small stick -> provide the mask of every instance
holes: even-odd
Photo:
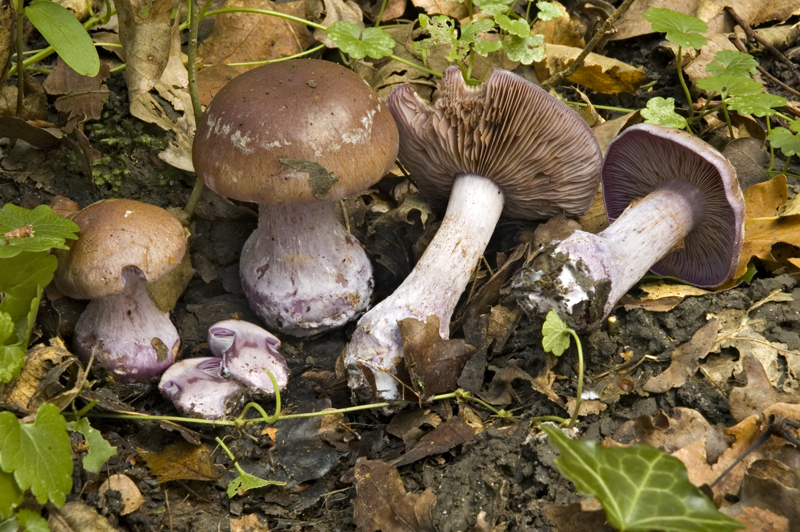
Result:
[[[593,50],[599,42],[611,28],[616,21],[626,12],[633,0],[624,0],[622,4],[613,12],[597,30],[592,38],[579,55],[568,67],[552,76],[540,84],[543,87],[555,86],[572,74],[580,67],[585,59]]]
[[[799,92],[786,84],[774,76],[761,66],[756,67],[760,73],[769,79],[769,80],[795,95],[800,96],[800,92]],[[747,50],[745,46],[738,37],[735,35],[729,38],[736,48],[743,53],[747,53]]]

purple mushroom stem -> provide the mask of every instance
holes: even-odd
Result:
[[[236,411],[244,401],[245,389],[235,381],[226,379],[222,375],[222,359],[215,357],[196,357],[182,360],[174,364],[163,373],[159,385],[159,390],[163,396],[173,402],[176,408],[184,413],[209,419],[218,419],[226,417]]]
[[[122,270],[124,292],[92,300],[76,323],[74,341],[76,352],[84,361],[88,361],[99,339],[103,341],[96,354],[95,362],[109,371],[116,380],[124,383],[145,381],[159,375],[173,363],[180,344],[180,340],[177,330],[171,321],[168,313],[158,309],[147,292],[147,283],[141,271],[132,265]]]
[[[372,267],[358,240],[347,231],[340,222],[336,210],[336,201],[293,205],[260,205],[259,227],[246,242],[242,252],[240,267],[243,288],[250,305],[259,316],[285,333],[297,336],[305,336],[340,326],[365,309],[373,287]]]
[[[402,340],[396,321],[410,317],[425,321],[431,314],[440,317],[440,336],[448,339],[450,319],[457,303],[468,283],[472,272],[486,247],[503,210],[504,195],[496,183],[479,175],[467,173],[457,177],[453,186],[446,213],[439,229],[415,267],[397,290],[373,308],[361,319],[348,347],[346,363],[359,363],[373,371],[376,395],[385,399],[400,399],[399,388],[395,377],[387,370],[397,365],[402,357]],[[352,379],[364,379],[364,373],[351,371],[351,388],[362,388],[369,385],[366,381],[357,382]]]

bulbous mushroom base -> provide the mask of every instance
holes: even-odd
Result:
[[[243,289],[252,309],[269,327],[294,336],[306,336],[323,332],[339,327],[361,314],[368,305],[373,286],[371,263],[358,241],[339,223],[334,203],[327,202],[307,205],[261,206],[258,228],[244,245],[240,263],[240,271]]]
[[[79,319],[75,326],[74,347],[76,353],[84,362],[88,362],[96,345],[101,341],[95,354],[94,363],[104,368],[118,381],[124,383],[142,383],[161,375],[174,361],[180,346],[180,340],[177,330],[170,320],[169,314],[158,309],[148,294],[146,281],[138,268],[130,266],[123,270],[124,292],[104,298],[91,301]]]

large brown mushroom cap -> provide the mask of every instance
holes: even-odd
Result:
[[[651,268],[656,274],[679,278],[694,285],[710,287],[724,283],[735,271],[743,242],[745,206],[734,168],[723,155],[707,143],[684,131],[652,124],[640,124],[628,128],[610,144],[602,171],[604,201],[609,222],[615,220],[631,204],[651,193],[662,183],[675,180],[685,181],[695,186],[699,194],[697,202],[703,212],[702,218],[685,238],[681,247],[672,251]]]
[[[448,197],[455,176],[472,172],[495,181],[505,193],[506,213],[511,216],[528,219],[544,219],[562,212],[569,216],[579,216],[587,211],[597,190],[602,162],[601,150],[591,130],[576,113],[535,85],[512,73],[497,68],[483,84],[473,87],[467,86],[458,67],[449,67],[440,85],[441,97],[431,105],[421,100],[408,85],[400,86],[391,93],[388,104],[401,132],[400,159],[423,194],[430,199]]]
[[[130,265],[140,269],[147,282],[153,282],[171,271],[180,264],[186,251],[186,236],[182,224],[165,210],[156,206],[128,199],[108,199],[93,204],[80,211],[71,219],[81,227],[78,240],[68,242],[70,250],[54,250],[59,262],[54,279],[59,290],[68,296],[78,299],[96,299],[123,292],[124,288],[122,270]]]
[[[397,156],[398,132],[391,115],[372,89],[357,74],[338,64],[321,60],[299,59],[265,65],[236,77],[218,92],[207,108],[194,139],[193,160],[196,173],[212,190],[226,197],[265,204],[311,203],[322,199],[335,200],[350,196],[377,182],[391,167]],[[314,167],[311,171],[301,165],[309,163]]]

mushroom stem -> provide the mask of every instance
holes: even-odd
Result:
[[[252,308],[267,325],[294,336],[305,336],[325,331],[342,325],[364,310],[368,304],[373,285],[371,264],[360,244],[339,222],[334,202],[322,202],[302,205],[261,205],[258,227],[245,244],[242,251],[240,266],[243,289]]]
[[[74,342],[76,352],[84,361],[88,361],[98,340],[104,340],[96,355],[96,362],[110,372],[116,380],[126,383],[145,381],[159,375],[174,362],[180,343],[178,332],[170,320],[169,314],[158,309],[147,292],[147,284],[143,274],[137,267],[129,266],[123,270],[124,292],[91,301],[76,324]]]
[[[350,388],[362,399],[374,395],[383,400],[401,399],[401,387],[396,377],[403,354],[402,340],[396,321],[411,317],[425,322],[431,314],[439,317],[441,338],[448,338],[451,315],[489,241],[503,209],[505,195],[493,181],[476,174],[467,173],[456,176],[445,216],[439,229],[411,273],[394,293],[365,314],[359,321],[345,355],[345,363],[348,369]]]
[[[608,316],[616,303],[656,263],[671,251],[681,246],[683,239],[702,219],[705,208],[701,191],[690,183],[678,179],[665,182],[638,202],[632,204],[606,229],[597,235],[578,230],[540,255],[549,257],[533,264],[536,271],[528,270],[512,284],[512,290],[523,289],[515,294],[519,304],[526,311],[542,315],[554,308],[563,316],[570,318],[572,323],[581,327]],[[608,280],[611,285],[605,289],[598,289],[598,283]],[[602,317],[586,316],[590,307]]]

